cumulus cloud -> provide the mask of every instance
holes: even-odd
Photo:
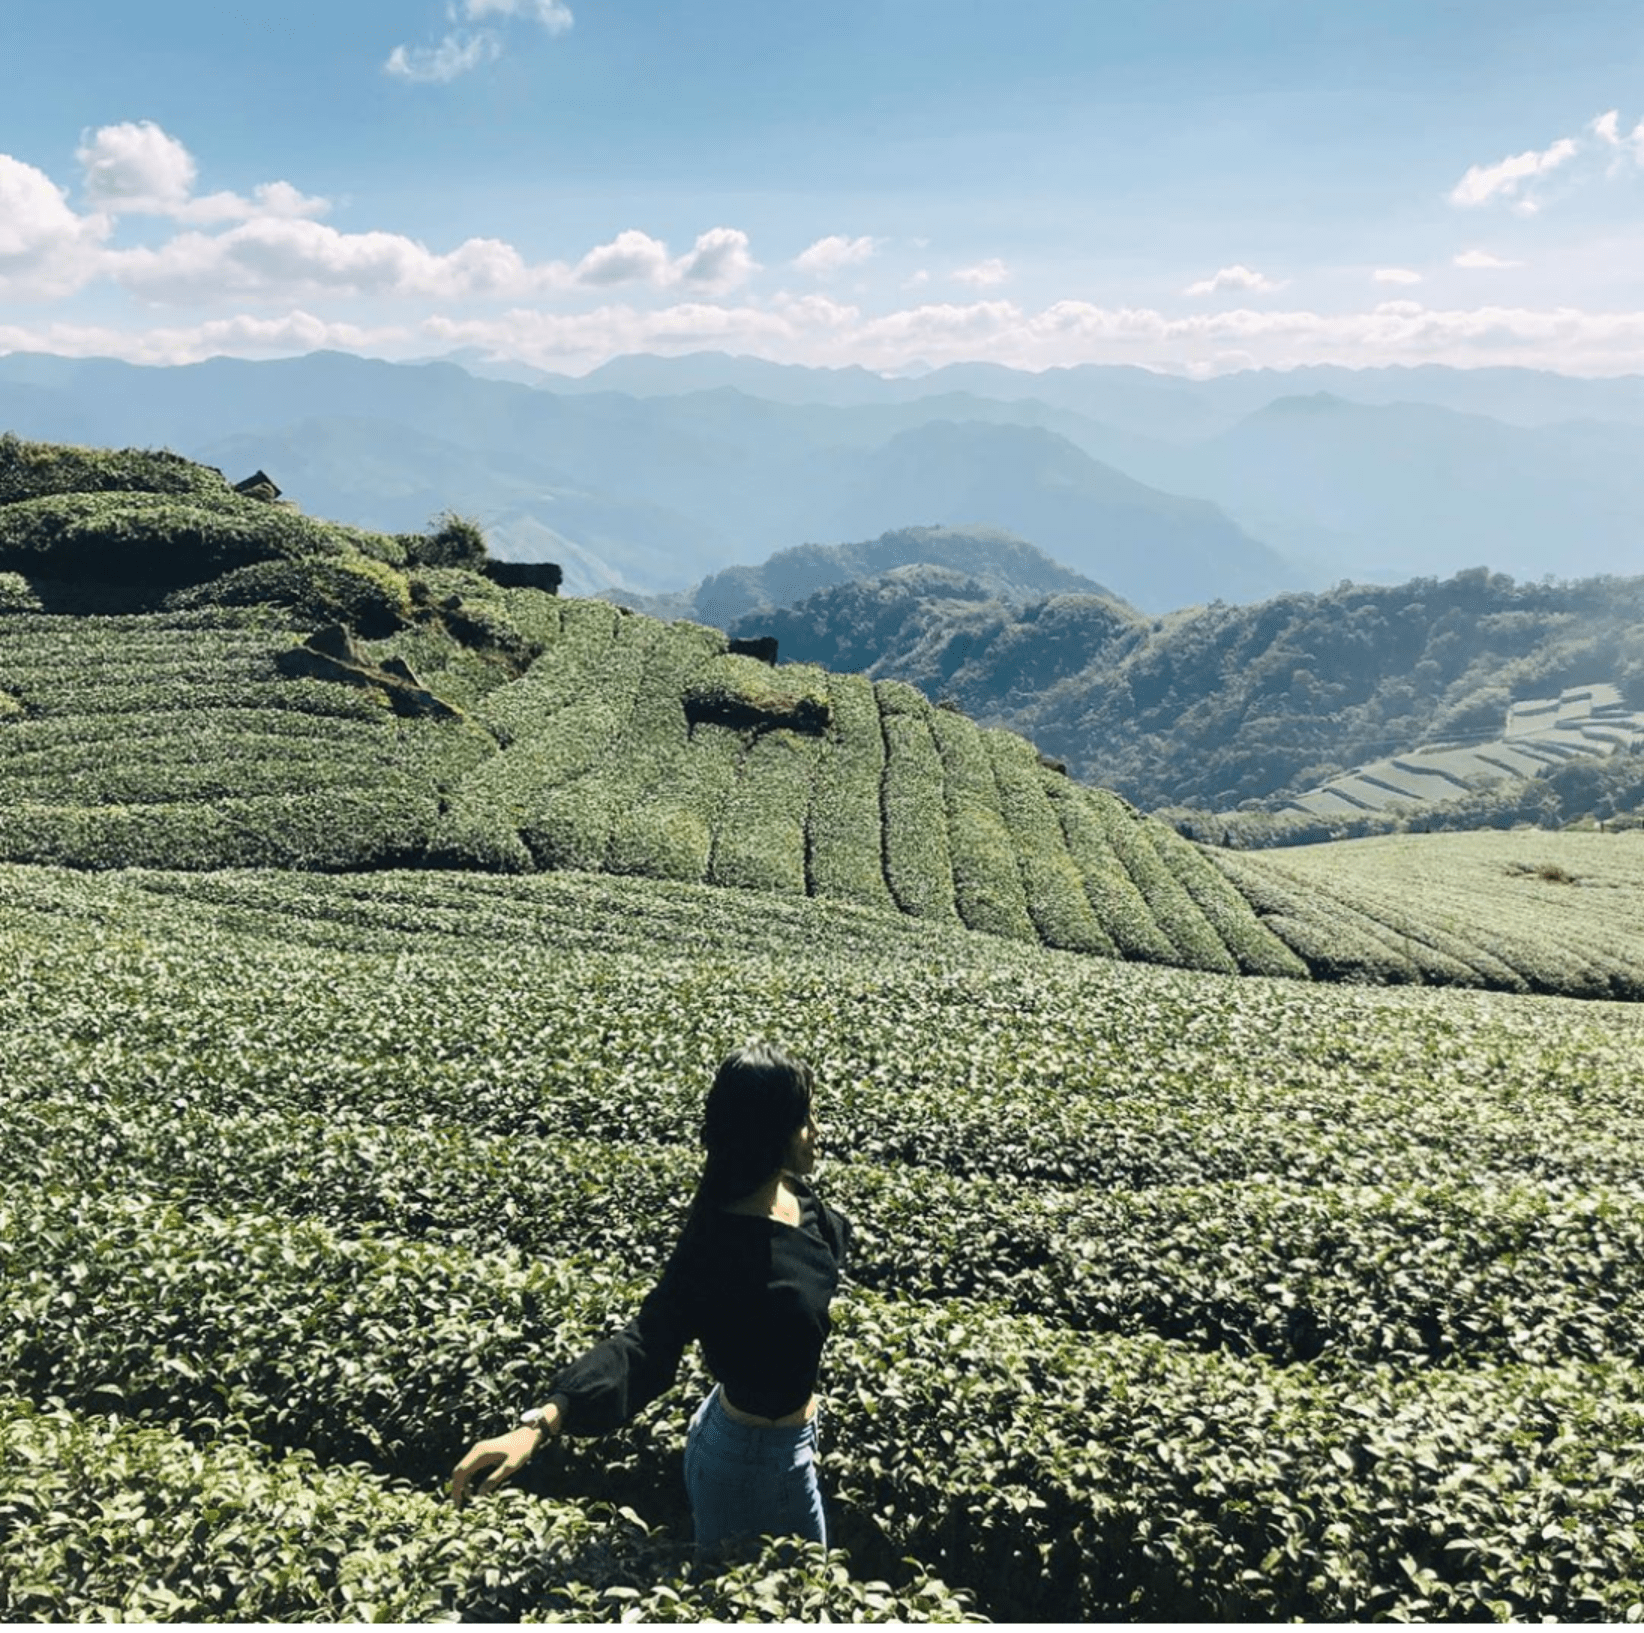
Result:
[[[626,230],[611,242],[589,251],[576,266],[572,277],[576,283],[598,287],[634,282],[660,284],[670,280],[671,265],[666,244],[638,230]]]
[[[1522,262],[1504,259],[1486,251],[1474,249],[1459,253],[1453,257],[1453,265],[1461,269],[1476,270],[1487,270],[1506,269],[1522,265]]]
[[[70,207],[66,195],[43,172],[8,155],[0,154],[0,296],[46,299],[66,295],[87,284],[97,272],[102,243],[111,226],[107,216],[81,217]]]
[[[589,251],[563,280],[550,271],[546,282],[598,287],[637,283],[663,289],[686,281],[710,289],[729,289],[746,281],[758,268],[749,251],[749,236],[737,229],[718,227],[699,235],[692,249],[678,257],[671,257],[666,243],[638,230],[626,230],[610,243]]]
[[[184,144],[150,120],[106,126],[84,134],[75,155],[83,170],[83,194],[92,210],[108,214],[148,214],[201,223],[243,220],[259,216],[304,217],[326,213],[330,204],[324,199],[306,197],[284,180],[257,186],[250,200],[228,191],[196,197],[197,162]]]
[[[328,206],[284,181],[261,184],[249,199],[233,193],[195,194],[198,166],[185,146],[155,124],[106,126],[85,136],[79,150],[86,196],[100,207],[83,214],[44,172],[0,154],[0,294],[28,298],[61,296],[102,279],[149,303],[306,302],[323,297],[421,299],[443,302],[526,300],[559,293],[636,285],[661,291],[680,286],[710,297],[735,289],[759,271],[746,232],[727,226],[712,227],[677,257],[662,240],[633,229],[571,261],[529,262],[511,243],[475,237],[443,253],[401,234],[384,231],[345,232],[312,219]],[[108,242],[122,220],[136,214],[162,215],[185,225],[164,241],[126,248]]]
[[[1372,274],[1373,280],[1378,283],[1398,285],[1413,285],[1422,282],[1422,275],[1414,270],[1397,267],[1377,268]]]
[[[954,281],[978,288],[984,288],[996,286],[1008,280],[1011,274],[1006,264],[1000,258],[990,258],[976,264],[956,271],[951,274]]]
[[[188,205],[192,193],[198,167],[185,146],[149,120],[106,126],[84,136],[75,156],[84,170],[84,193],[91,206],[114,212],[126,210],[169,215]]]
[[[1213,276],[1188,285],[1182,293],[1194,297],[1212,295],[1227,289],[1232,289],[1255,293],[1270,293],[1286,287],[1284,283],[1275,281],[1239,263],[1218,270]]]
[[[717,289],[734,288],[745,282],[759,268],[750,255],[748,235],[738,229],[716,228],[699,235],[692,250],[676,263],[679,276],[684,281]]]
[[[702,233],[690,250],[674,258],[664,242],[638,230],[625,231],[572,264],[560,261],[531,264],[507,241],[476,237],[443,254],[403,235],[379,231],[348,233],[305,219],[267,217],[247,222],[221,233],[183,232],[161,246],[107,251],[103,269],[115,282],[146,301],[176,305],[228,297],[267,300],[308,300],[324,295],[354,298],[426,298],[444,301],[525,299],[559,292],[636,285],[660,289],[689,284],[711,294],[733,289],[757,271],[745,232],[724,226]]]
[[[817,277],[828,277],[845,268],[862,264],[872,257],[877,247],[876,240],[870,236],[848,238],[842,235],[831,235],[816,241],[794,259],[793,264],[797,270]]]
[[[145,300],[173,304],[230,297],[273,299],[307,298],[321,293],[339,296],[421,296],[439,299],[515,297],[531,289],[532,275],[516,249],[498,240],[471,239],[443,256],[404,236],[385,232],[347,233],[308,220],[267,218],[246,223],[221,234],[182,233],[162,246],[109,252],[105,260],[111,278]]]
[[[444,84],[499,58],[504,50],[503,33],[494,25],[474,29],[452,26],[436,44],[420,46],[397,45],[382,66],[385,73],[413,84]],[[464,22],[486,24],[488,19],[535,21],[551,34],[559,35],[573,27],[574,15],[563,0],[463,0],[460,6],[453,0],[447,7],[448,20],[456,26]]]

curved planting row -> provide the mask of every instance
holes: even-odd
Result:
[[[1270,853],[1202,852],[1240,891],[1267,926],[1295,949],[1316,977],[1635,1000],[1644,997],[1644,848],[1635,834],[1488,832],[1374,839]]]
[[[7,1464],[31,1469],[29,1486],[0,1494],[8,1550],[0,1579],[0,1616],[21,1621],[135,1621],[336,1622],[692,1620],[964,1621],[967,1603],[925,1572],[901,1573],[901,1585],[859,1580],[812,1548],[796,1559],[775,1549],[718,1577],[694,1580],[685,1548],[649,1534],[638,1516],[595,1503],[541,1500],[510,1490],[459,1513],[436,1496],[360,1467],[325,1468],[303,1450],[274,1456],[239,1441],[218,1441],[205,1449],[167,1430],[0,1397],[0,1448]]]
[[[1629,1360],[1410,1372],[1374,1366],[1338,1376],[1147,1339],[1092,1338],[955,1297],[934,1303],[856,1293],[841,1307],[827,1372],[835,1427],[824,1451],[842,1540],[869,1569],[905,1557],[979,1595],[988,1611],[1025,1619],[1500,1616],[1622,1617],[1639,1596],[1644,1549],[1625,1515],[1644,1489],[1644,1382]],[[262,1219],[188,1219],[126,1199],[98,1207],[56,1197],[58,1219],[10,1217],[6,1252],[14,1335],[4,1342],[8,1373],[26,1396],[163,1427],[206,1448],[229,1442],[364,1464],[434,1493],[464,1442],[507,1417],[558,1364],[644,1291],[595,1260],[515,1261]],[[530,1471],[530,1486],[554,1498],[622,1502],[678,1535],[680,1413],[659,1409],[612,1436],[560,1442]],[[381,1559],[380,1580],[427,1585],[417,1561]],[[53,1288],[29,1264],[50,1253],[76,1268]]]
[[[280,675],[272,660],[294,637],[276,625],[235,614],[84,618],[23,614],[0,618],[0,691],[15,703],[0,720],[0,858],[88,867],[249,865],[347,869],[422,852],[441,794],[490,751],[489,743],[467,726],[394,718],[380,697],[365,690]]]

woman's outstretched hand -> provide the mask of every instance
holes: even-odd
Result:
[[[455,1468],[451,1483],[451,1497],[460,1508],[468,1495],[493,1491],[514,1475],[531,1458],[545,1432],[527,1424],[504,1435],[481,1441],[471,1448]]]

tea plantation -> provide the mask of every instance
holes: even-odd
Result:
[[[0,438],[0,1528],[0,1620],[1644,1618],[1644,1011],[1605,999],[1644,996],[1644,838],[1607,834],[1433,836],[1254,855],[1202,848],[905,687],[734,655],[718,633],[491,582],[460,524],[395,538],[310,523],[167,455],[99,455]],[[820,1186],[857,1224],[857,1246],[824,1367],[823,1477],[838,1554],[776,1552],[709,1581],[691,1577],[680,1454],[702,1367],[616,1436],[555,1442],[512,1488],[456,1512],[442,1494],[460,1452],[507,1425],[561,1363],[633,1312],[674,1240],[695,1176],[701,1095],[726,1050],[764,1034],[816,1063],[827,1152]]]
[[[1101,961],[803,897],[581,876],[79,873],[15,866],[0,873],[0,1094],[5,1095],[0,1610],[9,1618],[819,1615],[929,1617],[1628,1617],[1644,1602],[1635,1511],[1644,1477],[1644,1016],[1622,1005],[1236,979]],[[700,1094],[728,1040],[772,1034],[819,1065],[828,1155],[820,1183],[859,1225],[860,1246],[825,1367],[824,1479],[845,1561],[772,1559],[708,1586],[688,1581],[680,1453],[700,1370],[621,1434],[557,1443],[527,1468],[528,1487],[452,1511],[439,1492],[467,1443],[504,1425],[560,1362],[631,1311],[669,1247],[691,1187]]]

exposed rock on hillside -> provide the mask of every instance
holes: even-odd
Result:
[[[276,663],[282,675],[316,679],[381,690],[395,714],[409,718],[457,719],[462,713],[426,689],[403,659],[392,655],[374,663],[357,647],[344,626],[333,624],[313,633],[305,642],[278,655]]]

